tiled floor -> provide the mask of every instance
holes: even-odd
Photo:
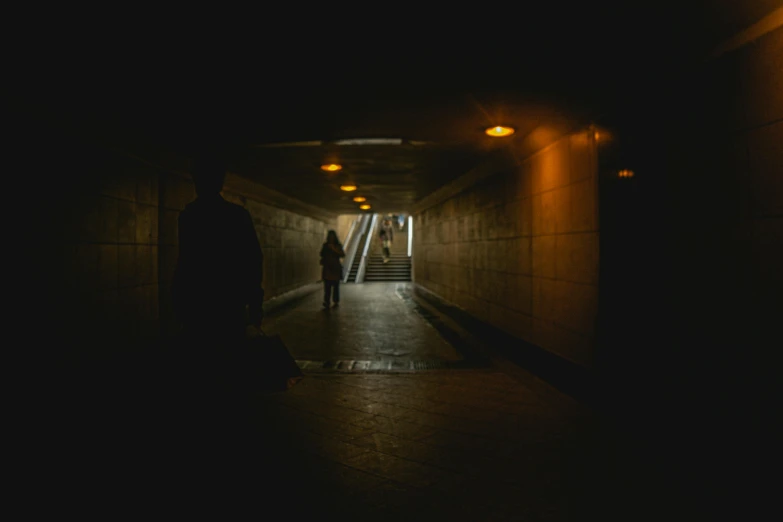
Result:
[[[309,506],[319,515],[332,514],[344,520],[459,520],[471,521],[540,520],[581,520],[590,512],[590,506],[599,502],[594,486],[601,471],[595,468],[599,450],[593,438],[595,431],[590,411],[524,370],[497,363],[465,369],[387,372],[379,371],[328,371],[313,365],[305,380],[286,393],[254,398],[253,415],[267,444],[275,448],[275,466],[298,470],[279,485],[304,501],[298,509]],[[384,363],[418,360],[464,361],[465,346],[458,350],[445,340],[434,321],[408,296],[409,285],[375,283],[362,285],[344,285],[341,308],[322,312],[318,295],[313,295],[288,314],[267,320],[267,332],[280,334],[299,361],[339,360]]]
[[[341,284],[341,306],[325,310],[321,309],[322,293],[315,292],[302,301],[296,308],[279,317],[270,317],[264,321],[264,330],[268,333],[280,333],[296,358],[303,361],[350,360],[391,363],[418,360],[458,361],[463,357],[452,345],[448,343],[428,321],[415,312],[414,306],[406,295],[410,287],[410,283],[367,283],[363,284]]]
[[[48,440],[39,446],[47,461],[45,479],[55,485],[40,503],[57,513],[110,521],[133,511],[137,520],[192,516],[217,520],[240,519],[381,521],[646,520],[638,511],[627,517],[618,506],[639,503],[610,479],[614,441],[599,428],[595,416],[588,409],[521,368],[497,358],[475,358],[480,342],[468,339],[411,298],[403,284],[345,285],[340,309],[321,311],[319,294],[309,296],[296,307],[264,320],[267,333],[279,333],[295,356],[302,361],[358,361],[402,364],[418,361],[469,362],[459,369],[389,372],[355,365],[353,369],[305,368],[306,379],[284,394],[228,397],[175,383],[200,383],[199,377],[179,381],[162,372],[168,388],[159,393],[138,375],[112,386],[123,393],[110,395],[114,374],[102,372],[103,380],[83,386],[83,394],[58,397],[60,409],[45,432]],[[153,359],[139,367],[157,367]]]
[[[590,430],[590,415],[570,400],[551,401],[535,391],[536,383],[525,383],[493,370],[456,370],[421,373],[358,375],[311,375],[287,393],[259,398],[256,413],[267,431],[275,434],[290,453],[288,459],[301,467],[302,475],[289,484],[306,499],[327,489],[330,506],[351,506],[349,520],[574,520],[568,511],[581,508],[579,491],[589,491],[586,463],[591,451],[587,437]]]

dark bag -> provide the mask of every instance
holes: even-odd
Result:
[[[269,336],[262,333],[259,336],[247,339],[236,354],[232,365],[232,370],[227,377],[231,387],[240,391],[251,392],[275,392],[286,391],[298,383],[304,376],[279,335],[273,335]]]

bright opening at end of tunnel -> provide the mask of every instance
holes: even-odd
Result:
[[[508,136],[514,133],[516,131],[512,127],[504,126],[495,126],[485,130],[486,134],[493,137],[503,137]]]
[[[356,187],[358,186],[349,184],[347,185],[342,185],[340,188],[341,190],[351,192],[349,191],[354,191],[358,188]]]
[[[399,138],[360,138],[358,139],[345,139],[334,142],[337,145],[402,145],[403,140]]]

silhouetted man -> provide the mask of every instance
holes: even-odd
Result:
[[[182,327],[187,347],[193,349],[217,350],[243,338],[248,324],[260,327],[263,316],[262,308],[264,292],[262,288],[263,256],[250,214],[245,208],[222,199],[221,193],[225,179],[225,164],[219,154],[203,156],[192,172],[197,198],[181,212],[178,220],[179,254],[173,285],[174,307]]]

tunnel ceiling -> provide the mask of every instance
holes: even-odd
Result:
[[[76,48],[63,44],[47,46],[39,61],[20,54],[20,73],[3,89],[11,91],[13,103],[80,129],[121,140],[143,139],[189,155],[208,147],[229,147],[231,171],[302,201],[339,213],[358,211],[352,196],[361,194],[380,212],[403,211],[440,186],[470,170],[493,151],[514,144],[521,147],[536,129],[561,130],[591,122],[600,124],[623,118],[627,100],[655,96],[658,87],[721,41],[773,9],[777,2],[729,2],[720,0],[705,7],[656,4],[655,8],[605,3],[560,2],[540,6],[494,7],[418,20],[388,14],[387,26],[338,25],[346,30],[317,33],[299,19],[287,33],[260,28],[245,42],[237,31],[220,42],[184,37],[174,45],[170,34],[160,42],[134,36],[114,46],[105,39]],[[482,130],[501,123],[517,128],[512,138],[488,138]],[[397,144],[339,144],[340,140],[372,138],[399,140]],[[323,172],[319,165],[334,162],[344,166],[338,173]],[[338,186],[351,182],[359,187],[355,193],[343,193]],[[284,42],[286,33],[296,45]]]

